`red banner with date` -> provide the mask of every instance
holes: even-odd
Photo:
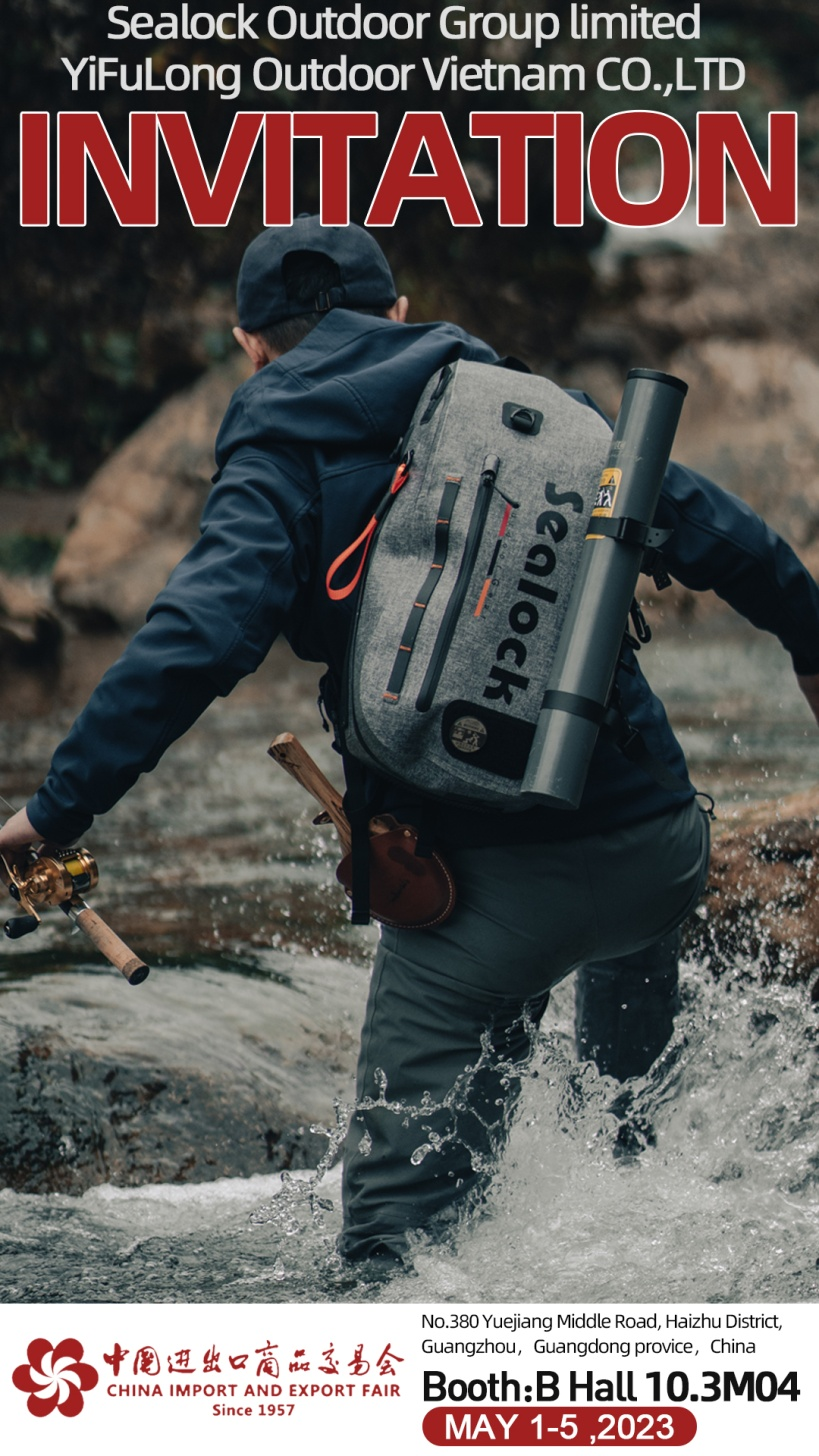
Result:
[[[684,1408],[649,1408],[582,1406],[533,1411],[530,1407],[445,1407],[429,1411],[423,1420],[423,1434],[432,1445],[475,1446],[504,1444],[517,1447],[611,1445],[616,1446],[682,1446],[692,1441],[697,1431],[697,1422],[692,1412]]]

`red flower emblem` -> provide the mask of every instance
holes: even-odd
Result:
[[[36,1339],[29,1344],[27,1352],[29,1364],[16,1367],[12,1377],[15,1387],[29,1395],[26,1407],[33,1416],[44,1417],[56,1409],[67,1418],[80,1414],[84,1404],[82,1392],[93,1389],[98,1383],[99,1375],[94,1367],[82,1361],[83,1347],[77,1340],[65,1339],[54,1346],[46,1339]]]

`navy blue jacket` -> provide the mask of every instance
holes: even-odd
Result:
[[[55,755],[47,779],[27,807],[33,827],[48,841],[69,844],[86,832],[94,816],[109,809],[213,701],[258,667],[281,632],[299,657],[340,671],[353,607],[328,600],[324,585],[328,566],[362,529],[391,478],[389,456],[408,423],[425,382],[440,366],[459,357],[488,362],[497,357],[489,347],[450,324],[405,325],[334,309],[300,345],[247,380],[234,394],[216,441],[217,475],[202,518],[201,535],[151,607],[145,625],[104,678]],[[750,621],[778,635],[800,673],[819,672],[819,590],[793,553],[747,506],[690,470],[670,466],[655,524],[675,528],[665,556],[672,576],[691,589],[713,588]],[[600,741],[580,810],[466,815],[468,841],[551,837],[603,829],[663,812],[674,797],[604,741]],[[623,709],[652,752],[685,778],[684,758],[659,703],[636,664],[634,676],[621,672]]]

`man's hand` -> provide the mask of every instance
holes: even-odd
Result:
[[[819,673],[808,676],[797,676],[797,681],[810,706],[816,720],[819,725]]]
[[[33,827],[25,810],[21,809],[12,816],[0,829],[0,854],[11,855],[16,851],[41,842],[43,838]]]

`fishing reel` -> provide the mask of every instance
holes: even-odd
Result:
[[[37,853],[31,850],[26,865],[13,866],[2,860],[2,873],[11,897],[20,904],[25,913],[6,922],[4,928],[8,938],[17,939],[36,930],[41,921],[36,907],[58,907],[94,889],[99,880],[98,868],[93,856],[86,850],[82,848]]]
[[[82,896],[95,888],[100,878],[95,858],[84,847],[61,850],[49,847],[37,851],[32,849],[18,859],[8,859],[0,854],[0,877],[6,885],[10,895],[20,906],[23,913],[8,920],[4,927],[6,937],[16,940],[37,930],[41,922],[40,909],[50,907],[61,909],[133,986],[140,983],[149,975],[149,969],[84,901]]]

